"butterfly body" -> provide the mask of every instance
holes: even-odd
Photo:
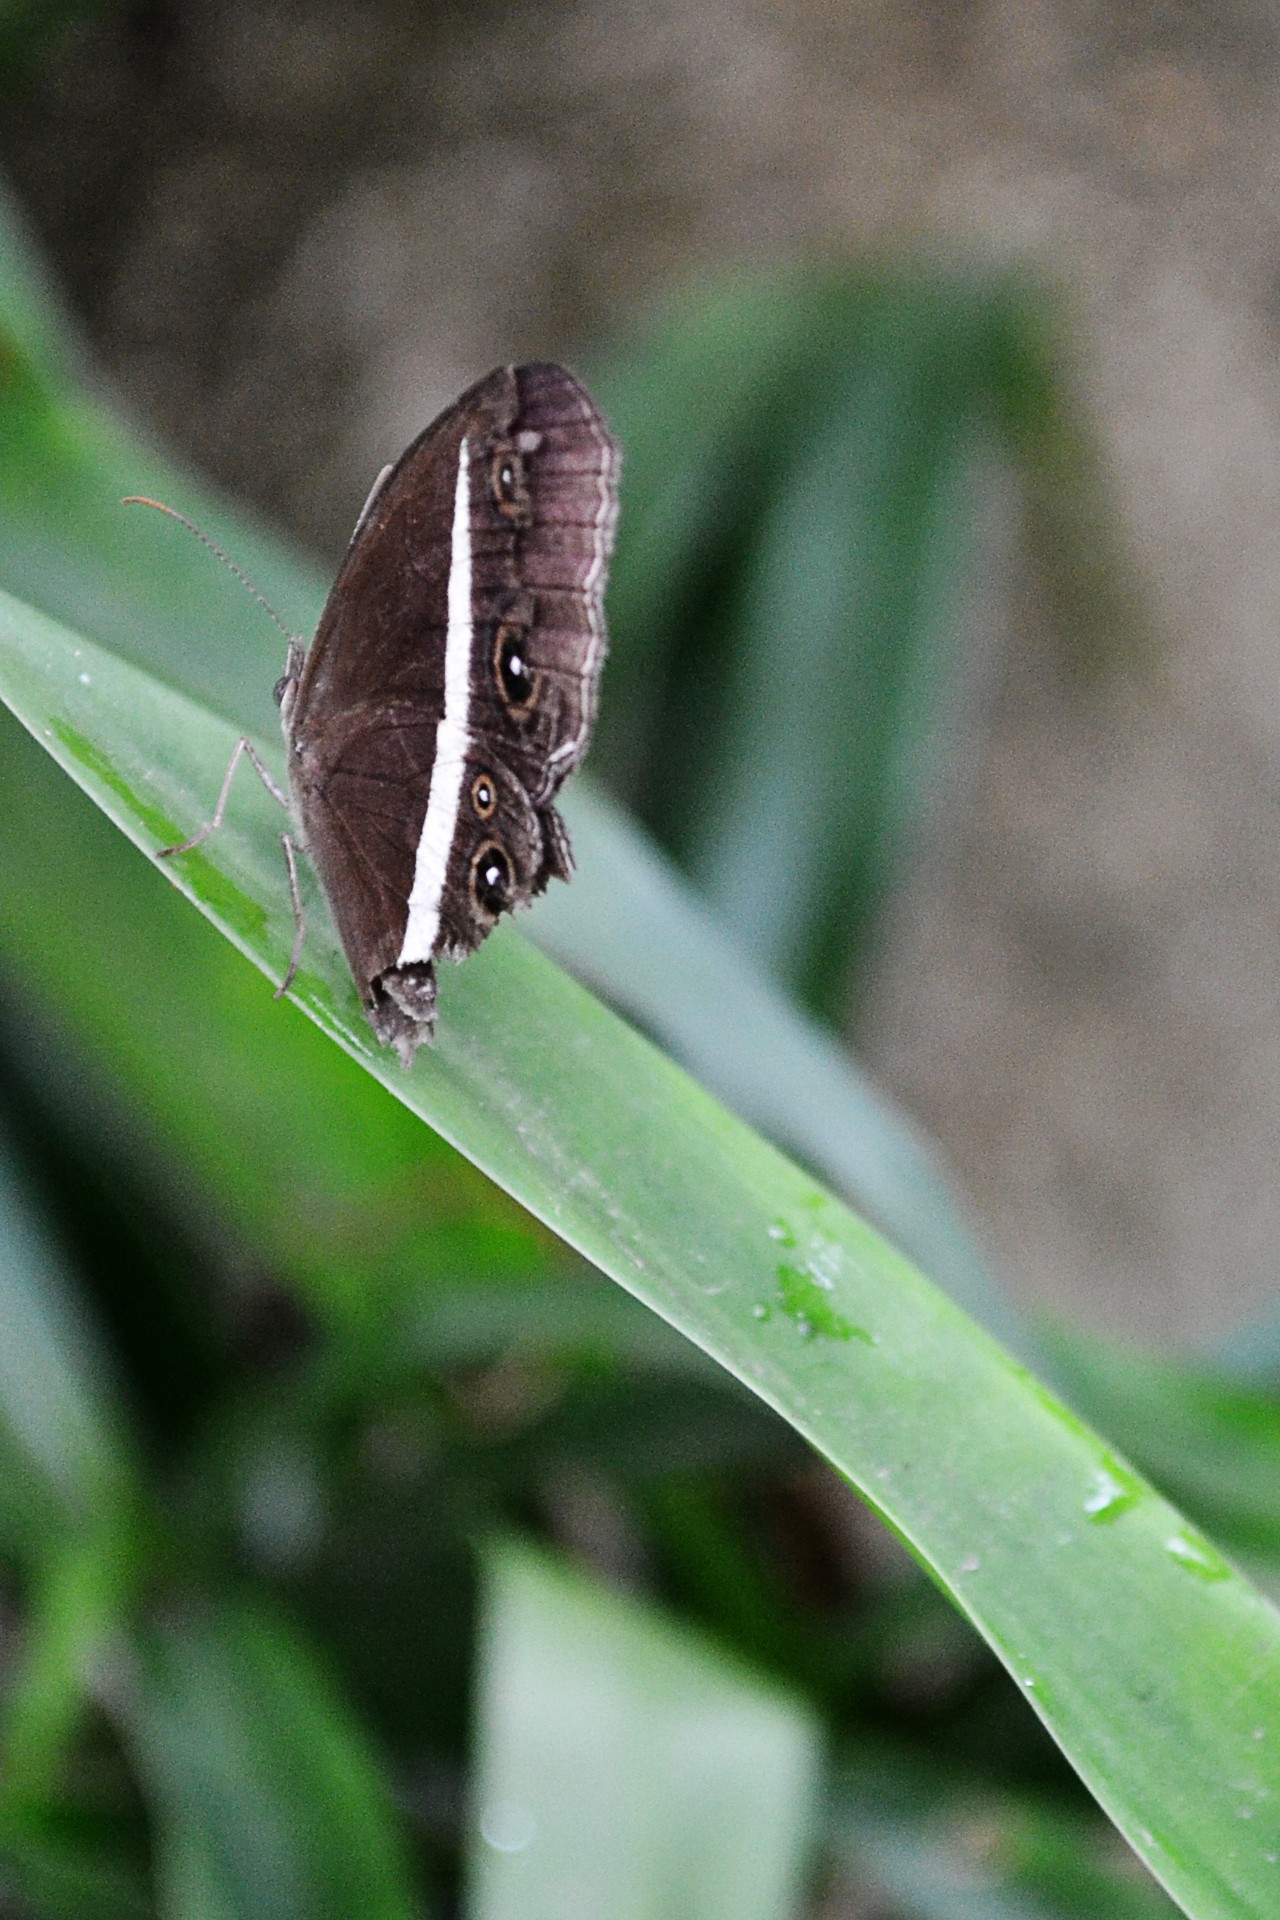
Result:
[[[435,1025],[436,961],[473,953],[502,913],[533,900],[553,877],[568,878],[573,860],[554,798],[587,749],[606,643],[601,600],[617,511],[617,449],[586,389],[561,367],[534,365],[499,369],[477,384],[427,428],[376,487],[352,538],[309,650],[295,646],[279,688],[292,801],[374,1032],[408,1062]]]

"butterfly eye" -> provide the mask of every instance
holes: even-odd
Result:
[[[471,872],[471,888],[476,905],[486,915],[495,918],[511,904],[511,867],[506,855],[496,843],[488,842],[481,847],[473,858]]]
[[[492,817],[497,805],[497,796],[493,782],[487,774],[481,773],[476,776],[471,785],[471,797],[474,811],[481,820],[487,820]]]
[[[527,656],[527,633],[521,628],[503,625],[498,628],[495,644],[495,670],[499,685],[505,699],[512,708],[522,709],[530,705],[536,690],[536,676]]]

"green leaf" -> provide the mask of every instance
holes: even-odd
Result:
[[[724,925],[647,836],[598,790],[579,780],[563,803],[580,865],[572,886],[553,890],[537,903],[527,924],[536,943],[659,1042],[734,1111],[866,1213],[882,1231],[1007,1345],[1029,1359],[1032,1343],[994,1285],[979,1245],[931,1145],[861,1072],[834,1036],[783,996],[725,934]]]
[[[16,1541],[38,1536],[49,1542],[63,1519],[92,1520],[133,1477],[119,1416],[103,1360],[79,1305],[67,1265],[0,1130],[0,1316],[5,1332],[0,1344],[0,1455],[7,1467],[0,1479],[0,1536]]]
[[[800,1706],[662,1616],[525,1551],[507,1547],[490,1552],[480,1654],[479,1751],[474,1793],[470,1920],[525,1920],[540,1914],[601,1914],[613,1920],[646,1920],[669,1913],[685,1920],[782,1920],[796,1911],[812,1828],[819,1754],[816,1725]]]
[[[129,1598],[139,1486],[106,1366],[78,1302],[70,1275],[4,1135],[0,1130],[0,1508],[0,1540],[9,1554],[27,1565],[30,1581],[25,1635],[9,1673],[0,1772],[0,1799],[10,1807],[51,1785],[91,1687],[93,1672]]]
[[[1280,1402],[1273,1388],[1250,1384],[1226,1365],[1153,1354],[1063,1329],[1052,1329],[1046,1340],[1074,1403],[1113,1435],[1159,1486],[1220,1539],[1238,1551],[1280,1564]]]
[[[1117,519],[1061,365],[1066,322],[1044,290],[1002,272],[884,263],[729,274],[668,304],[657,321],[598,365],[596,387],[625,449],[620,535],[609,605],[613,648],[593,763],[691,870],[759,963],[825,1011],[843,1011],[891,884],[927,815],[954,796],[957,753],[989,655],[989,608],[974,609],[978,564],[994,579],[991,557],[992,454],[1013,470],[1033,501],[1032,521],[1071,630],[1083,629],[1098,664],[1138,625]]]
[[[240,1604],[178,1608],[146,1635],[119,1709],[129,1730],[158,1820],[157,1848],[161,1911],[166,1920],[406,1920],[419,1912],[392,1825],[389,1803],[366,1753],[363,1737],[298,1639],[280,1622]]]
[[[610,695],[598,719],[592,756],[614,787],[634,806],[671,723],[669,679],[681,671],[688,606],[699,599],[707,575],[723,571],[723,548],[736,545],[769,494],[778,444],[787,447],[814,415],[814,394],[837,344],[845,347],[866,302],[839,277],[835,288],[805,270],[774,274],[730,273],[693,290],[673,316],[665,314],[595,369],[594,382],[625,451],[620,539],[610,572]]]
[[[316,902],[296,998],[327,1033],[550,1227],[720,1361],[818,1447],[874,1503],[978,1626],[1112,1817],[1187,1909],[1206,1918],[1273,1911],[1280,1840],[1280,1767],[1268,1741],[1280,1707],[1280,1621],[1269,1605],[1189,1526],[895,1252],[506,927],[442,983],[439,1041],[408,1076],[370,1040],[323,907]],[[203,817],[235,736],[221,721],[51,622],[9,601],[0,602],[0,690],[31,732],[138,845],[149,852]],[[251,783],[240,789],[226,829],[171,876],[270,978],[282,974],[291,934],[272,805]]]
[[[0,1545],[27,1576],[24,1632],[8,1672],[0,1753],[0,1821],[13,1822],[53,1786],[102,1662],[132,1597],[140,1488],[103,1354],[92,1336],[65,1263],[0,1128]],[[28,1833],[20,1855],[34,1874],[43,1850]],[[58,1864],[49,1861],[53,1881],[62,1884]]]
[[[701,805],[683,839],[691,869],[751,952],[778,977],[794,980],[813,974],[805,954],[862,930],[881,887],[881,813],[900,810],[885,764],[892,765],[911,664],[939,641],[938,578],[957,543],[947,523],[964,512],[956,472],[962,435],[970,438],[984,371],[972,345],[942,323],[933,299],[886,300],[859,355],[832,369],[824,415],[778,478],[777,496],[759,532],[744,586],[739,649],[721,719],[707,750],[707,791],[717,803]]]
[[[15,1809],[31,1803],[54,1789],[67,1748],[103,1668],[110,1661],[145,1566],[133,1510],[123,1500],[47,1555],[33,1582],[21,1658],[16,1663],[6,1707],[0,1809]]]

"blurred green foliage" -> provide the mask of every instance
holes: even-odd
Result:
[[[783,1852],[817,1820],[818,1859],[878,1886],[893,1916],[1158,1915],[1169,1903],[1129,1866],[1012,1685],[943,1598],[777,1418],[566,1250],[284,1008],[8,721],[0,780],[0,1162],[0,1645],[4,1660],[0,1858],[14,1910],[80,1916],[395,1915],[458,1910],[476,1683],[478,1541],[499,1530],[538,1536],[651,1595],[653,1606],[594,1647],[603,1695],[623,1700],[629,1662],[673,1662],[671,1615],[699,1622],[714,1638],[697,1656],[714,1704],[775,1701],[766,1672],[807,1704],[761,1720],[761,1741],[833,1741],[839,1758],[817,1814],[800,1765],[774,1791]],[[1079,634],[1112,631],[1128,601],[1086,449],[1055,369],[1046,307],[1025,290],[944,276],[822,272],[705,289],[599,378],[629,457],[601,762],[722,907],[736,937],[815,1007],[839,1005],[936,775],[969,664],[955,640],[982,551],[975,491],[998,447],[1017,461]],[[0,584],[185,682],[226,712],[269,710],[271,636],[228,650],[202,556],[117,521],[111,429],[48,397],[43,374],[66,367],[27,258],[11,243],[0,287]],[[1266,1390],[1062,1343],[1055,1351],[1076,1393],[1210,1530],[1276,1564],[1274,1404]],[[484,1766],[526,1733],[496,1675],[495,1638],[543,1684],[560,1614],[535,1577],[513,1613],[509,1563],[491,1580],[478,1710]],[[566,1767],[597,1752],[600,1700],[563,1673]],[[158,587],[149,634],[122,580],[121,542],[147,542]],[[287,570],[232,518],[223,533],[271,594]],[[510,1889],[473,1870],[471,1920],[492,1920]],[[682,1887],[658,1821],[644,1843],[657,1886]],[[144,974],[118,930],[144,918],[153,944]],[[621,1706],[621,1746],[641,1746]]]
[[[594,763],[683,864],[754,959],[820,1013],[839,1014],[856,986],[878,916],[923,818],[948,795],[957,743],[973,725],[974,681],[989,662],[993,636],[980,630],[1008,584],[990,590],[997,462],[1018,472],[1030,548],[1080,670],[1123,656],[1143,632],[1135,593],[1085,431],[1070,400],[1051,303],[1040,288],[1016,276],[884,267],[876,271],[813,267],[712,283],[600,372],[599,389],[625,449],[626,510],[610,596],[614,646]]]

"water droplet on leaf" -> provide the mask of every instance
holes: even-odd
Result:
[[[1220,1554],[1201,1536],[1188,1527],[1184,1527],[1165,1541],[1166,1551],[1186,1570],[1202,1580],[1213,1582],[1229,1578],[1230,1567]]]
[[[1083,1503],[1085,1513],[1093,1523],[1110,1523],[1135,1505],[1142,1492],[1142,1486],[1135,1476],[1109,1455],[1104,1455],[1102,1466],[1095,1473],[1091,1488]]]

